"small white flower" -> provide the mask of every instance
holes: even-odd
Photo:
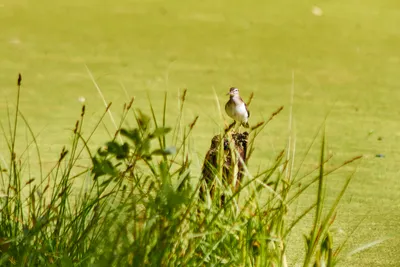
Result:
[[[311,11],[313,15],[318,16],[322,16],[323,14],[323,12],[321,8],[317,6],[313,6]]]
[[[85,97],[81,96],[78,98],[78,101],[83,104],[86,100]]]

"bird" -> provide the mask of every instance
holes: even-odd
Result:
[[[235,122],[239,122],[240,124],[246,128],[249,128],[248,119],[250,115],[250,113],[245,103],[240,96],[239,91],[239,89],[235,87],[231,87],[228,94],[230,98],[226,104],[225,106],[225,110],[228,116],[235,120]]]

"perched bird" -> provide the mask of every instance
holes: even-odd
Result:
[[[225,106],[225,110],[229,117],[240,123],[240,124],[246,128],[249,128],[248,119],[250,115],[250,114],[245,103],[242,99],[239,94],[239,90],[237,88],[233,87],[232,87],[227,95],[231,95],[229,100],[226,104]]]

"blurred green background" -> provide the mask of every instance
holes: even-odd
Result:
[[[400,229],[399,170],[400,153],[398,145],[400,138],[399,120],[400,78],[400,2],[392,0],[283,1],[232,1],[222,0],[188,1],[122,0],[118,1],[92,0],[48,1],[0,0],[0,122],[7,128],[7,106],[14,111],[17,73],[24,75],[20,109],[37,135],[46,167],[56,161],[62,146],[68,143],[71,131],[80,113],[80,96],[86,99],[89,126],[103,112],[104,105],[89,76],[85,64],[91,70],[107,101],[113,101],[112,110],[117,118],[129,96],[135,96],[135,108],[148,110],[148,94],[157,112],[161,112],[164,92],[168,92],[168,117],[172,125],[178,112],[178,97],[183,88],[188,89],[185,117],[187,124],[199,114],[192,147],[195,167],[199,168],[212,136],[218,133],[224,124],[217,104],[224,105],[229,87],[237,86],[246,100],[253,91],[255,95],[250,107],[252,125],[266,118],[282,104],[285,110],[269,124],[258,141],[259,145],[251,164],[255,170],[261,164],[268,164],[287,143],[291,88],[294,82],[293,120],[296,137],[297,162],[301,161],[307,148],[327,116],[327,133],[328,149],[334,156],[332,166],[358,155],[364,156],[340,209],[335,227],[345,230],[337,234],[341,240],[360,223],[349,243],[347,251],[386,237],[391,239],[353,256],[341,264],[347,266],[397,266],[400,261],[400,240],[398,234]],[[305,245],[300,237],[290,244],[291,262],[295,262]],[[351,168],[334,177],[329,190],[335,192]],[[0,140],[0,161],[5,160],[7,153],[5,140]],[[26,129],[20,126],[19,143],[23,151]],[[316,166],[319,156],[305,160],[305,168]],[[101,145],[106,139],[101,133],[92,142],[93,146]]]

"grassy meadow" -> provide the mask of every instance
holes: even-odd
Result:
[[[295,166],[304,174],[318,165],[319,139],[315,137],[326,120],[327,150],[334,156],[329,164],[332,168],[358,155],[364,156],[357,166],[346,167],[328,181],[327,195],[337,195],[346,177],[357,167],[357,171],[340,205],[334,227],[338,229],[335,241],[345,240],[346,235],[354,230],[343,255],[372,242],[390,238],[341,261],[341,266],[397,266],[400,261],[400,227],[399,172],[400,150],[397,145],[400,140],[398,101],[400,97],[400,3],[394,0],[282,1],[218,1],[93,0],[48,1],[0,0],[0,122],[7,129],[8,106],[11,113],[15,111],[16,81],[19,72],[23,75],[20,110],[36,134],[45,170],[55,164],[63,146],[71,141],[72,131],[81,111],[80,97],[84,97],[86,106],[85,131],[89,132],[104,110],[104,104],[89,74],[89,69],[107,102],[113,102],[111,109],[116,119],[122,114],[122,105],[134,96],[133,107],[149,112],[149,97],[157,115],[163,112],[164,92],[168,93],[167,125],[174,124],[179,113],[179,97],[185,87],[187,92],[183,121],[187,124],[199,116],[190,141],[194,172],[198,174],[211,140],[229,120],[220,116],[220,105],[224,105],[229,87],[238,86],[244,99],[255,93],[249,108],[251,112],[250,125],[265,120],[283,104],[284,109],[258,137],[258,143],[249,169],[256,171],[259,166],[270,165],[288,142],[290,117],[293,123],[292,134],[295,138]],[[301,235],[308,225],[302,223],[288,248],[290,262],[294,263],[305,245]],[[101,126],[89,144],[94,150],[109,140],[108,132]],[[16,153],[21,153],[26,146],[27,128],[20,122]],[[0,162],[7,161],[7,144],[0,138]],[[315,191],[309,191],[297,205],[302,206],[315,197]],[[135,123],[132,117],[124,123],[132,127]],[[316,143],[305,158],[311,142]],[[315,13],[315,5],[322,10],[322,14]],[[111,122],[106,118],[107,127],[112,128]]]

